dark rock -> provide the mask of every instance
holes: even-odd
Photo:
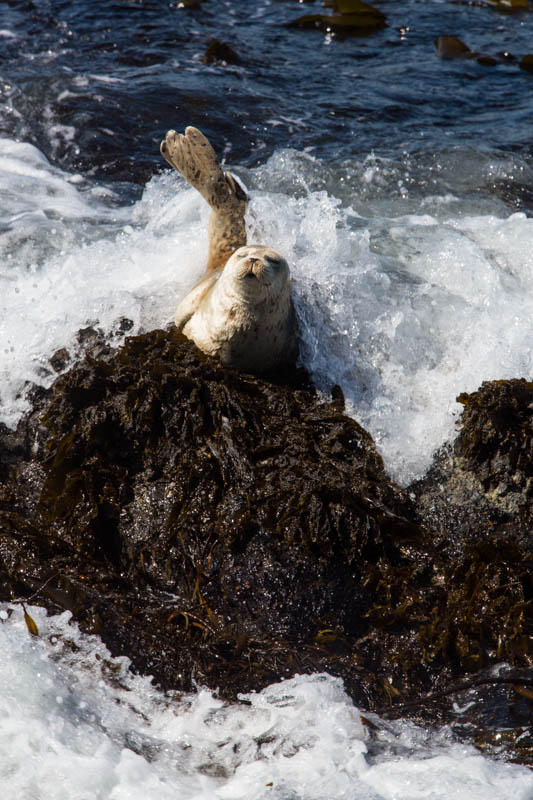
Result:
[[[522,668],[525,682],[491,684],[456,695],[457,705],[469,705],[467,714],[460,714],[453,722],[456,734],[473,740],[478,747],[491,753],[500,753],[504,744],[508,756],[523,763],[533,764],[533,749],[528,729],[533,699],[533,580],[531,568],[533,564],[533,447],[533,382],[518,380],[485,382],[477,392],[460,395],[458,399],[465,407],[460,422],[460,432],[453,446],[445,446],[435,459],[432,468],[423,480],[411,487],[420,515],[431,530],[445,565],[442,574],[443,584],[449,587],[448,599],[430,633],[433,644],[439,641],[451,643],[467,672],[489,668],[488,676],[495,676],[491,663],[500,663],[498,675],[505,675],[506,664]]]
[[[115,330],[114,330],[112,335],[116,336],[114,337],[120,336],[130,331],[134,327],[134,322],[130,319],[122,316],[119,320]]]
[[[529,0],[487,0],[488,5],[498,11],[505,13],[512,13],[528,11],[532,10]]]
[[[496,66],[502,63],[502,59],[488,54],[476,54],[475,59],[477,63],[483,66]]]
[[[511,54],[505,53],[498,56],[494,56],[473,51],[463,42],[458,38],[454,36],[438,36],[435,41],[435,47],[437,55],[444,60],[450,60],[461,59],[474,60],[479,64],[483,66],[496,66],[500,64],[515,60]]]
[[[493,9],[504,14],[510,14],[515,13],[520,14],[524,12],[529,12],[533,9],[529,1],[530,0],[453,0],[458,5],[462,5],[475,6],[481,8],[488,8]]]
[[[302,16],[288,23],[288,27],[295,27],[305,29],[314,29],[326,32],[333,32],[347,35],[352,34],[359,35],[363,35],[386,27],[385,17],[377,17],[371,14],[332,15],[314,14]]]
[[[483,66],[496,66],[502,64],[516,63],[517,59],[514,55],[506,51],[493,55],[476,52],[472,50],[461,40],[454,36],[438,36],[434,43],[436,52],[439,57],[445,60],[452,60],[459,59],[474,60],[479,64]],[[519,62],[519,68],[528,71],[533,71],[533,55],[524,55]],[[515,8],[523,10],[524,6],[520,5]],[[506,10],[502,2],[502,10]]]
[[[489,502],[514,518],[521,517],[533,526],[533,381],[517,380],[485,382],[477,392],[470,394],[461,394],[458,399],[465,407],[461,420],[461,430],[455,446],[456,453],[464,460],[464,468],[471,472],[481,484],[483,491]]]
[[[410,488],[416,495],[419,511],[436,537],[441,537],[443,550],[447,555],[445,581],[448,586],[458,588],[464,580],[464,591],[451,590],[445,613],[457,614],[459,642],[464,665],[471,659],[470,669],[478,658],[480,667],[492,655],[504,661],[531,667],[533,650],[531,602],[533,598],[533,580],[531,574],[531,560],[533,556],[533,383],[522,379],[485,382],[477,392],[460,395],[458,399],[465,406],[460,423],[460,433],[453,446],[442,449],[427,477]],[[491,625],[487,610],[501,631],[495,640],[487,627]],[[466,618],[466,608],[471,616],[470,624]],[[492,642],[483,655],[483,650],[492,638]]]
[[[61,348],[61,349],[57,351],[50,357],[49,362],[52,367],[56,373],[62,372],[68,365],[71,359],[69,351],[65,348]]]
[[[185,9],[200,9],[204,0],[175,0],[174,4],[176,8]]]
[[[524,411],[530,387],[520,382],[507,393],[483,388],[479,399],[469,396],[458,454],[479,484],[480,503],[465,522],[433,511],[439,492],[432,480],[416,488],[425,525],[419,522],[410,496],[389,481],[369,434],[343,413],[343,394],[337,386],[331,403],[321,401],[302,369],[265,379],[228,370],[203,355],[175,331],[157,331],[128,339],[120,349],[98,349],[57,380],[51,392],[34,397],[34,410],[14,433],[0,430],[0,589],[3,599],[30,597],[52,609],[68,608],[84,630],[99,633],[114,654],[128,654],[135,669],[152,676],[164,687],[190,689],[193,680],[218,688],[228,698],[298,672],[325,671],[341,676],[357,703],[374,708],[410,700],[506,659],[513,667],[529,667],[532,585],[525,547],[527,512],[521,499],[494,512],[491,497],[511,469],[521,498],[530,498],[530,461],[515,436],[529,435]],[[450,716],[449,704],[442,700],[438,714],[431,703],[431,718]],[[486,521],[493,513],[493,526],[476,532],[473,519]],[[513,507],[523,522],[511,529]],[[450,504],[463,501],[459,484]]]
[[[519,64],[520,68],[525,71],[533,72],[533,54],[527,54],[522,57]]]
[[[361,0],[338,0],[333,3],[326,3],[333,8],[334,13],[329,15],[319,14],[304,15],[290,22],[287,27],[297,27],[307,29],[317,29],[325,31],[331,31],[343,34],[366,34],[386,27],[386,17],[381,11],[366,3]]]
[[[507,533],[521,542],[524,548],[531,551],[533,525],[533,382],[522,379],[502,381],[484,382],[477,392],[459,395],[458,399],[465,407],[461,417],[459,434],[453,447],[447,446],[435,458],[433,467],[424,479],[411,487],[416,493],[420,511],[432,529],[443,535],[460,549],[465,542],[489,543],[492,535],[499,536]]]
[[[209,64],[219,63],[237,65],[241,64],[241,57],[230,46],[216,38],[209,43],[202,60],[204,63]]]
[[[454,36],[443,36],[436,37],[434,45],[439,58],[446,59],[468,58],[473,55],[471,49],[463,42],[458,38]]]

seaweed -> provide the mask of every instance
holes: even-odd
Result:
[[[113,653],[129,655],[134,669],[151,675],[162,687],[188,691],[196,680],[218,689],[228,698],[298,672],[325,671],[341,676],[357,703],[367,708],[413,709],[413,713],[450,719],[451,708],[444,694],[430,703],[415,702],[504,661],[517,669],[531,670],[533,586],[531,576],[531,383],[524,381],[494,382],[460,398],[465,405],[456,449],[409,493],[391,482],[370,435],[343,412],[342,392],[335,386],[330,402],[319,396],[302,368],[264,378],[228,370],[206,357],[176,331],[156,331],[126,339],[124,346],[87,356],[56,380],[50,393],[35,397],[35,408],[14,434],[0,431],[0,585],[2,598],[39,601],[52,611],[67,607],[84,630],[99,634]],[[466,475],[478,488],[468,516],[461,515]],[[512,727],[516,693],[509,683],[508,727]]]

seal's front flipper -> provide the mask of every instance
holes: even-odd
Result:
[[[200,304],[209,291],[214,285],[219,276],[215,274],[203,278],[186,296],[181,302],[176,310],[175,319],[175,323],[179,331],[182,331],[186,324],[197,310]]]

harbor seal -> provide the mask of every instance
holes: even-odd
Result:
[[[296,360],[298,349],[297,323],[291,296],[289,267],[285,259],[272,248],[261,245],[247,245],[244,217],[247,197],[231,173],[222,171],[210,142],[197,128],[187,127],[183,135],[170,130],[161,144],[161,153],[170,165],[179,171],[188,182],[201,193],[212,209],[209,225],[209,254],[205,275],[178,306],[175,318],[176,326],[205,353],[218,358],[224,365],[251,372],[269,372],[292,363]]]

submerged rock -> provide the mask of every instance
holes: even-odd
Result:
[[[214,64],[218,63],[236,65],[241,64],[241,58],[233,48],[217,38],[213,38],[210,42],[202,58],[202,61],[207,64]]]
[[[532,10],[529,0],[487,0],[487,4],[495,9],[504,13],[508,13],[528,11]]]
[[[386,17],[381,11],[361,0],[336,0],[338,1],[325,4],[333,8],[333,13],[329,15],[319,14],[311,14],[300,17],[290,22],[287,27],[309,28],[348,34],[365,34],[386,27]]]
[[[506,63],[514,59],[510,54],[505,53],[498,56],[494,56],[473,51],[461,40],[454,36],[438,36],[434,42],[437,55],[444,60],[450,60],[461,59],[474,60],[479,64],[483,66],[495,66],[499,64]]]
[[[269,380],[228,370],[204,356],[176,332],[157,331],[128,339],[121,349],[97,349],[56,381],[51,391],[35,393],[33,411],[14,432],[0,431],[0,586],[3,599],[31,599],[53,609],[68,608],[84,630],[99,633],[114,654],[128,654],[135,669],[152,676],[165,688],[190,689],[194,680],[218,688],[226,698],[300,672],[323,671],[342,676],[356,702],[370,708],[393,706],[501,661],[523,668],[529,666],[531,581],[525,555],[525,528],[509,528],[511,508],[499,511],[505,524],[480,532],[430,512],[436,489],[430,482],[417,488],[422,523],[410,496],[390,481],[370,436],[354,420],[344,416],[342,393],[336,389],[331,403],[318,396],[304,371],[292,371]],[[529,498],[531,464],[526,452],[504,428],[509,421],[523,433],[521,410],[530,388],[519,383],[510,418],[501,415],[501,403],[469,397],[462,436],[463,460],[488,496],[512,469],[522,498]],[[529,516],[521,500],[513,505],[525,526]],[[478,419],[483,432],[492,427],[489,437],[473,433]]]
[[[455,60],[459,59],[472,60],[483,66],[495,66],[503,64],[516,63],[518,58],[506,51],[493,55],[477,52],[472,50],[461,40],[454,36],[444,35],[436,38],[434,44],[437,55],[444,60]],[[524,55],[520,60],[518,65],[522,70],[529,71],[533,71],[533,55]]]
[[[521,69],[529,72],[533,72],[533,54],[527,54],[522,57],[520,61],[519,65]]]

